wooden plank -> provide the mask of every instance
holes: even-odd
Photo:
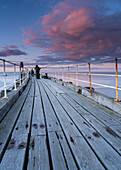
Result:
[[[113,132],[114,131],[121,139],[121,124],[120,126],[114,125],[115,126],[110,126],[110,130],[111,128]],[[121,152],[121,149],[120,150]]]
[[[75,96],[75,95],[78,96],[78,100],[81,100],[79,99],[84,100],[86,99],[87,103],[88,103],[88,102],[96,108],[98,109],[107,115],[111,117],[113,118],[111,119],[114,119],[119,122],[121,122],[121,115],[120,115],[113,111],[108,108],[104,107],[103,105],[99,104],[96,102],[80,94],[75,93],[75,91],[74,91],[67,86],[65,87],[64,85],[64,87],[58,82],[57,81],[58,87],[58,88],[63,89],[63,91],[67,92],[65,93],[73,97]],[[54,83],[56,82],[52,81],[48,80],[49,83]],[[72,95],[74,94],[74,96]],[[54,84],[53,85],[54,87]]]
[[[27,98],[23,107],[21,113],[17,122],[13,133],[15,134],[13,135],[22,134],[29,134],[31,119],[33,106],[34,90],[34,83],[32,83],[31,88],[28,94]]]
[[[25,133],[23,134],[29,134],[30,125],[32,112],[33,98],[34,97],[30,97],[28,96],[26,101],[25,102],[24,106],[22,110],[18,120],[17,122],[13,133],[15,134],[13,135],[21,134]]]
[[[27,145],[27,141],[28,135],[19,135],[12,137],[7,149],[0,165],[0,169],[3,170],[11,170],[15,169],[16,170],[20,170],[24,169],[25,157],[26,149]]]
[[[7,144],[12,132],[18,118],[22,107],[23,107],[25,101],[27,96],[30,89],[31,83],[29,83],[25,90],[25,95],[24,93],[22,94],[14,105],[8,113],[4,119],[0,124],[0,161],[1,159],[3,154],[5,150]]]
[[[121,145],[121,139],[117,133],[119,133],[121,137],[120,128],[121,130],[121,125],[119,128],[119,126],[115,126],[116,127],[117,127],[117,132],[116,129],[114,132],[111,127],[112,126],[108,127],[104,125],[106,124],[104,124],[97,119],[88,112],[86,111],[81,107],[79,106],[81,105],[77,105],[77,103],[66,95],[64,94],[62,94],[62,95],[67,102],[68,100],[68,104],[69,102],[70,104],[88,123],[90,125],[100,133],[105,139],[106,140],[110,143],[110,146],[111,144],[113,148],[114,147],[121,156],[121,149],[120,151]],[[114,125],[113,127],[114,128]]]
[[[121,158],[115,150],[103,139],[97,131],[91,127],[89,126],[88,122],[85,122],[85,120],[81,118],[79,114],[77,114],[73,108],[65,101],[59,95],[58,98],[61,103],[71,117],[74,121],[80,130],[81,132],[87,140],[99,157],[102,162],[103,162],[106,167],[110,169],[111,167],[113,168],[115,167],[120,168],[121,166]],[[98,136],[98,133],[99,135],[99,137],[95,137]],[[97,134],[95,135],[93,134]],[[107,157],[107,161],[106,159]]]
[[[49,158],[48,151],[47,147],[46,136],[32,136],[31,139],[30,145],[29,156],[29,160],[27,169],[30,170],[49,170],[50,168]]]
[[[76,125],[82,134],[83,136],[88,142],[93,149],[96,154],[106,167],[110,169],[111,168],[120,168],[121,166],[121,158],[117,152],[102,138],[103,137],[94,130],[88,123],[89,122],[85,122],[85,119],[82,118],[68,103],[68,102],[61,97],[61,95],[56,93],[56,96],[59,101],[64,108],[67,112],[69,116]],[[52,91],[52,88],[51,89]],[[49,91],[48,92],[49,94]],[[50,97],[50,94],[49,95]],[[54,103],[53,104],[54,106]],[[57,107],[57,104],[56,105]]]
[[[62,132],[57,132],[55,133],[59,136],[57,136],[62,150],[64,156],[68,169],[78,170],[76,169],[78,169],[75,163],[74,158],[75,157],[73,157],[68,145],[64,135]]]
[[[40,82],[39,80],[39,86],[41,93],[42,99],[44,110],[45,117],[46,119],[48,133],[50,131],[60,131],[61,129],[59,125],[59,123],[56,117],[53,109],[46,93],[45,92],[45,91]]]
[[[39,88],[38,87],[37,82],[35,83],[36,87],[35,85],[36,89],[35,94],[34,107],[33,111],[32,126],[31,135],[42,135],[46,134],[45,125],[44,116],[43,111],[42,104],[40,96]]]
[[[81,95],[80,97],[79,95],[75,93],[70,89],[65,88],[66,90],[65,94],[69,94],[65,96],[69,96],[68,101],[74,100],[72,101],[77,103],[75,103],[75,106],[80,108],[81,105],[82,108],[82,106],[84,107],[80,110],[85,110],[83,109],[86,104],[86,111],[88,107],[88,109],[92,115],[93,117],[94,115],[93,119],[97,119],[101,122],[106,126],[110,127],[114,133],[115,133],[120,137],[121,137],[121,133],[119,132],[121,132],[120,123],[121,119],[119,115],[118,115],[114,112],[106,108],[103,107],[105,106],[102,106],[95,102]],[[114,146],[116,146],[117,147],[119,152],[120,152],[120,146],[118,146],[119,141],[117,140]],[[49,80],[48,80],[49,82],[55,90],[55,85],[51,84],[51,81]],[[63,87],[59,85],[60,86],[56,88],[62,88],[64,92],[65,91]],[[83,99],[83,103],[80,105],[80,104],[82,101]],[[101,117],[101,115],[103,111],[103,115]],[[108,128],[105,128],[106,132],[107,131],[106,129]],[[85,103],[84,101],[85,99],[86,101]],[[91,107],[92,105],[93,109]],[[48,83],[47,81],[46,84]],[[62,95],[64,94],[63,92]],[[84,111],[83,114],[84,116]],[[96,111],[95,109],[96,107]],[[101,109],[101,113],[100,111]],[[55,92],[56,94],[56,91]],[[113,143],[112,144],[113,146]]]
[[[105,113],[103,108],[103,111],[98,108],[96,102],[93,102],[93,106],[90,102],[92,101],[87,98],[83,98],[83,96],[81,95],[79,95],[74,92],[70,89],[69,89],[66,87],[65,87],[58,85],[58,88],[63,89],[64,92],[71,98],[77,102],[77,104],[78,104],[84,108],[85,110],[90,111],[90,113],[108,126],[113,125],[120,125],[120,121],[119,123],[118,119],[119,121],[119,117],[120,116],[116,116],[114,111],[113,113],[114,113],[113,115],[111,111],[110,116],[105,110]],[[56,84],[52,82],[51,87],[55,88]],[[44,80],[44,82],[48,83],[48,82],[50,83],[50,80],[46,81],[48,80]],[[55,93],[59,93],[55,90],[54,92]],[[117,119],[115,118],[117,117]]]
[[[51,155],[53,170],[67,170],[66,162],[65,162],[62,150],[61,149],[57,136],[55,132],[50,132],[48,133],[49,137],[49,142]]]
[[[25,165],[26,150],[28,141],[28,136],[30,132],[31,123],[32,113],[33,102],[34,92],[34,83],[33,83],[29,92],[26,100],[20,114],[19,118],[13,131],[11,140],[7,148],[8,148],[5,152],[4,156],[1,163],[2,168],[5,169],[6,166],[8,169],[13,169],[14,166],[17,169],[23,169]],[[21,151],[21,152],[19,151],[20,149]],[[22,160],[21,158],[22,156]]]
[[[45,88],[47,92],[55,110],[57,116],[60,122],[61,126],[68,141],[69,146],[71,149],[74,156],[79,169],[84,168],[91,169],[92,166],[94,168],[92,169],[97,169],[97,166],[99,169],[103,169],[103,167],[90,147],[81,134],[77,129],[73,122],[67,114],[66,112],[57,100],[54,95],[50,92],[46,86],[45,87]]]

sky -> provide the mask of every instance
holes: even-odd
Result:
[[[111,59],[116,57],[121,58],[121,0],[62,0],[0,0],[0,58],[15,62],[16,63],[23,61],[25,66],[26,65],[30,67],[37,64],[42,66],[49,65],[55,65],[74,64],[87,62],[92,62]]]

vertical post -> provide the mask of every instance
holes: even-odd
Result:
[[[55,77],[54,74],[54,68],[53,71],[53,79]]]
[[[23,66],[22,71],[22,83],[24,83],[25,79],[25,73],[24,75],[25,70]]]
[[[76,67],[76,86],[78,86],[78,64]]]
[[[70,80],[69,79],[69,65],[68,68],[68,85]]]
[[[64,76],[63,73],[63,67],[62,69],[62,81]]]
[[[40,78],[41,76],[41,68],[40,70]]]
[[[121,101],[119,100],[118,89],[118,64],[117,63],[118,59],[116,57],[115,59],[115,63],[116,75],[115,74],[116,80],[116,97],[115,101]]]
[[[56,73],[54,68],[54,78],[56,78]]]
[[[4,82],[4,95],[3,99],[7,99],[8,98],[7,95],[6,82],[6,78],[5,65],[5,60],[3,60],[3,70]]]
[[[56,69],[54,70],[55,74],[55,79],[56,77]]]
[[[19,67],[20,69],[20,85],[18,86],[22,86],[22,85],[21,82],[22,84],[21,80],[22,82],[21,78],[22,74],[21,76],[21,66]]]
[[[17,90],[16,85],[16,67],[14,63],[14,90]]]
[[[30,78],[29,77],[29,72],[27,68],[26,69],[26,75],[27,75],[26,79]],[[40,72],[40,74],[41,74],[41,73]]]
[[[58,81],[59,79],[59,68],[58,70]]]
[[[89,67],[89,77],[90,87],[90,91],[92,91],[91,80],[91,72],[90,63],[88,63]]]

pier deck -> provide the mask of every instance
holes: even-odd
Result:
[[[24,91],[0,124],[0,158],[1,162],[0,166],[0,170],[13,170],[11,169],[20,170],[24,169],[33,170],[47,170],[51,169],[60,170],[91,169],[96,170],[105,169],[110,169],[114,170],[121,169],[121,116],[89,99],[76,93],[70,89],[59,84],[51,80],[45,79],[37,80],[33,78],[29,83]]]

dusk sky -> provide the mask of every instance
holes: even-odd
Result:
[[[0,0],[0,57],[10,61],[17,62],[23,61],[27,65],[45,65],[62,64],[66,64],[98,61],[117,57],[121,57],[121,0],[68,0],[64,1],[60,0]]]

